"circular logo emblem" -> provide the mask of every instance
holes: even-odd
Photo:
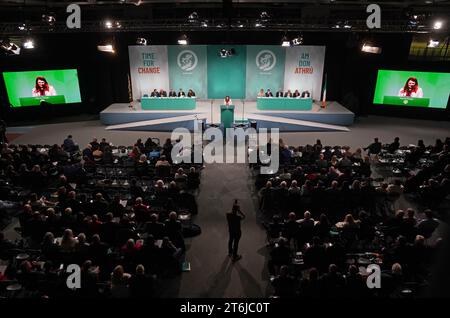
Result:
[[[257,54],[256,59],[256,64],[258,68],[262,71],[269,71],[275,67],[276,63],[276,57],[274,53],[272,51],[268,50],[262,50]]]
[[[192,51],[190,50],[184,50],[178,54],[177,61],[178,66],[184,71],[188,72],[194,70],[197,65],[198,61],[197,55]]]
[[[408,100],[404,100],[403,102],[404,104],[408,104]]]

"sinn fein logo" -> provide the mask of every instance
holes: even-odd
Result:
[[[188,72],[193,70],[196,68],[198,61],[197,55],[192,51],[190,50],[184,50],[178,54],[177,61],[178,65],[183,71]]]
[[[276,57],[274,53],[272,51],[268,50],[262,50],[257,54],[256,59],[256,64],[258,68],[262,71],[269,71],[275,67],[276,63]]]

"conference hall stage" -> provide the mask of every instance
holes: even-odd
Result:
[[[100,122],[105,125],[107,130],[142,131],[171,131],[176,128],[183,127],[193,130],[195,119],[205,120],[207,125],[220,123],[220,107],[223,103],[223,99],[209,99],[205,100],[197,100],[195,109],[171,110],[143,110],[140,102],[136,101],[131,103],[114,103],[100,113]],[[322,131],[348,131],[354,120],[354,114],[343,106],[336,102],[327,102],[326,108],[322,108],[318,102],[313,102],[312,110],[263,110],[257,109],[256,100],[232,100],[235,107],[234,114],[235,123],[246,123],[255,122],[258,128],[279,128],[281,132]]]

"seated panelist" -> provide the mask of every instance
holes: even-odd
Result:
[[[178,93],[178,97],[186,97],[186,95],[184,91],[180,88],[179,92]]]
[[[172,89],[170,89],[169,93],[169,97],[177,97],[177,96],[176,92]]]
[[[310,92],[308,91],[303,91],[301,95],[301,98],[310,98],[311,96]]]
[[[190,97],[195,97],[196,96],[195,92],[191,89],[189,89],[187,96]]]
[[[289,98],[293,97],[292,94],[291,90],[289,88],[286,93],[285,92],[284,97],[289,97]]]
[[[160,97],[167,97],[167,92],[165,90],[161,89],[159,93]]]
[[[283,91],[280,89],[276,92],[276,97],[283,97],[284,95]]]
[[[151,94],[150,97],[160,97],[159,93],[158,93],[157,89],[154,89]]]
[[[265,95],[265,97],[273,97],[273,95],[271,91],[269,90],[271,89],[268,89]]]
[[[265,94],[264,89],[260,89],[260,90],[257,96],[260,97],[265,97]]]
[[[300,92],[297,90],[296,89],[293,95],[294,98],[300,97]]]

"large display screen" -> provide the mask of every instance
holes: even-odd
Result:
[[[450,73],[425,72],[409,71],[379,70],[376,85],[373,103],[375,104],[420,107],[443,109],[447,107],[450,89]]]
[[[66,69],[64,70],[26,71],[22,72],[4,72],[3,75],[8,96],[11,107],[36,106],[40,105],[44,102],[50,104],[59,104],[80,103],[81,99],[78,78],[78,74],[76,69]]]

